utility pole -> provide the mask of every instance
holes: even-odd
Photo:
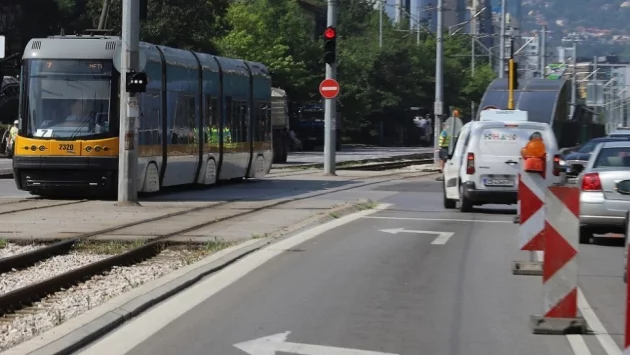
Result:
[[[136,142],[136,120],[139,115],[138,104],[135,94],[127,92],[126,77],[130,71],[139,71],[139,34],[140,30],[139,9],[139,0],[123,0],[122,23],[122,32],[120,96],[120,123],[118,199],[119,205],[137,205],[138,200],[137,191],[137,175],[138,160]]]
[[[336,97],[332,99],[325,99],[325,138],[324,161],[324,175],[335,175],[336,159]],[[328,0],[327,15],[327,25],[330,27],[336,28],[337,22],[337,0]],[[336,61],[330,64],[326,64],[326,79],[336,79]]]
[[[473,77],[475,76],[476,52],[476,47],[475,43],[478,32],[477,20],[475,14],[476,9],[474,7],[470,7],[470,12],[471,20],[470,24],[471,28],[470,32],[471,38],[471,76]]]
[[[379,0],[379,48],[382,49],[383,43],[383,23],[384,1],[386,0]],[[381,117],[379,125],[379,141],[381,146],[385,145],[384,144],[384,119],[385,118]]]
[[[543,25],[540,37],[541,43],[539,48],[540,52],[540,68],[541,78],[545,79],[546,65],[546,56],[547,52],[546,45],[546,35],[547,29],[546,25]]]
[[[99,21],[98,28],[100,30],[105,29],[107,19],[109,10],[110,2],[110,0],[104,0],[103,2],[103,6]]]
[[[573,118],[576,107],[577,95],[577,43],[574,39],[573,44],[572,64],[573,70],[572,69],[571,98],[571,106],[569,119]]]
[[[386,0],[379,0],[379,48],[382,48],[383,44],[383,13],[384,9],[383,2]]]
[[[506,0],[502,0],[501,5],[501,14],[500,33],[499,64],[499,78],[504,78],[505,70],[505,56],[506,24]]]
[[[434,164],[440,164],[439,149],[439,138],[441,131],[441,117],[443,114],[443,10],[443,0],[437,0],[437,19],[436,42],[436,61],[435,84],[435,92],[434,113],[435,117],[434,122]]]

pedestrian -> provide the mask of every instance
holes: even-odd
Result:
[[[446,123],[442,123],[442,130],[440,134],[438,143],[439,147],[440,167],[440,171],[443,173],[445,163],[448,159],[448,151],[450,139],[447,129]]]

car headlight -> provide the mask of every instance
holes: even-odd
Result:
[[[566,164],[565,160],[562,160],[562,158],[559,162],[560,166],[566,166]]]

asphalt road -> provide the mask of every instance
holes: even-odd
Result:
[[[337,153],[336,158],[336,162],[341,162],[357,160],[380,159],[430,152],[431,148],[397,147],[344,147],[343,151]],[[279,168],[307,164],[316,164],[323,163],[323,151],[311,151],[309,152],[293,152],[289,154],[288,160],[288,164],[274,164],[274,168]],[[18,191],[12,178],[0,179],[0,199],[5,198],[27,197],[31,195],[23,191]],[[11,159],[0,158],[0,174],[7,173],[11,173],[12,163]]]
[[[309,239],[300,234],[250,256],[131,321],[83,351],[83,355],[100,354],[163,355],[180,354],[255,355],[292,354],[319,355],[419,355],[516,355],[520,354],[587,355],[613,354],[604,350],[595,336],[566,336],[532,335],[528,323],[530,315],[539,314],[543,307],[541,277],[511,275],[511,261],[527,259],[516,248],[516,226],[512,224],[514,208],[480,209],[474,213],[466,214],[442,209],[440,183],[432,181],[414,181],[377,187],[371,189],[397,192],[381,202],[393,204],[389,208],[354,220]],[[587,297],[597,292],[597,285],[587,279],[585,289]],[[589,246],[584,253],[586,257],[597,248]],[[295,239],[295,246],[282,246]]]
[[[0,156],[0,172],[4,173],[5,172],[10,172],[12,169],[12,159],[9,159],[2,156],[1,158]]]

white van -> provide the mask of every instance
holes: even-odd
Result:
[[[548,177],[554,182],[561,182],[558,148],[554,133],[548,124],[535,122],[514,122],[476,121],[465,124],[454,142],[454,146],[445,165],[444,172],[444,207],[450,209],[459,205],[459,209],[463,212],[471,211],[473,206],[487,204],[516,204],[518,177],[521,161],[521,150],[527,143],[534,132],[541,132],[548,153],[547,160]]]

